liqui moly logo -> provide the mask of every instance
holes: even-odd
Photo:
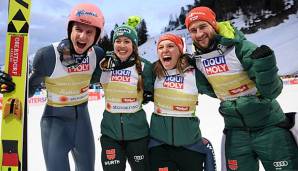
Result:
[[[132,71],[126,70],[116,70],[112,71],[111,81],[124,82],[130,82],[131,72]]]
[[[22,72],[23,53],[24,39],[24,37],[22,36],[11,36],[9,60],[9,67],[8,73],[12,76],[21,76]]]
[[[90,70],[89,57],[85,57],[87,58],[84,58],[80,64],[76,67],[72,67],[68,68],[68,72],[70,73],[75,72],[85,72]]]
[[[203,65],[207,74],[208,75],[209,75],[225,72],[229,71],[229,69],[226,63],[226,61],[224,57],[225,56],[218,56],[216,57],[204,60],[203,61]]]
[[[163,87],[170,88],[179,89],[183,89],[184,81],[184,77],[183,77],[179,75],[175,75],[173,76],[167,76],[166,75],[165,80],[163,84]]]

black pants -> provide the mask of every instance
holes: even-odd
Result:
[[[126,165],[126,159],[130,165],[132,171],[149,171],[149,167],[148,146],[148,137],[143,138],[135,140],[123,141],[117,141],[105,135],[102,135],[100,139],[102,148],[101,158],[103,169],[105,171],[125,171]]]
[[[189,150],[183,147],[177,147],[164,144],[162,145],[150,148],[149,153],[150,159],[150,163],[151,171],[202,171],[203,169],[203,164],[205,160],[206,155],[193,151]]]

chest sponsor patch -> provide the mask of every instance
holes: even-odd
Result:
[[[68,73],[77,72],[85,72],[90,70],[89,57],[87,57],[83,59],[81,63],[81,64],[74,68],[72,67],[68,68]]]
[[[247,85],[243,85],[239,87],[234,89],[229,90],[229,93],[232,95],[238,94],[245,91],[249,89],[249,87]]]
[[[226,63],[225,57],[222,55],[223,56],[218,56],[216,57],[203,60],[203,64],[206,74],[209,75],[220,73],[226,72],[230,70],[229,69]]]
[[[127,70],[114,70],[116,71],[112,71],[111,80],[111,81],[122,82],[130,82],[131,75],[131,71]]]
[[[173,110],[178,111],[189,111],[190,107],[188,106],[173,106]]]
[[[172,75],[174,76],[170,75],[172,76],[167,76],[166,75],[165,80],[163,84],[163,87],[167,88],[182,89],[183,89],[184,85],[183,87],[184,83],[184,77],[183,77],[179,75]]]

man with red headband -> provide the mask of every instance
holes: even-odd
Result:
[[[206,77],[204,85],[212,88],[215,93],[217,98],[221,100],[219,111],[224,118],[225,126],[225,158],[226,165],[225,166],[228,170],[247,171],[255,171],[259,170],[259,160],[261,161],[265,169],[269,171],[278,170],[298,170],[298,148],[288,128],[289,124],[287,118],[276,99],[282,90],[282,82],[277,73],[278,70],[274,53],[268,46],[264,45],[259,47],[247,40],[241,32],[231,26],[223,27],[216,22],[216,15],[209,7],[196,7],[190,11],[186,17],[185,22],[186,27],[193,41],[195,52],[194,58],[196,66]],[[228,37],[221,36],[221,33],[227,33],[230,32]]]

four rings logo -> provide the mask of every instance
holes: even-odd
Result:
[[[144,159],[144,155],[140,155],[138,156],[134,156],[134,158],[135,162],[139,162]]]
[[[273,166],[276,167],[283,167],[288,166],[288,162],[286,161],[276,161],[278,162],[273,162]]]

